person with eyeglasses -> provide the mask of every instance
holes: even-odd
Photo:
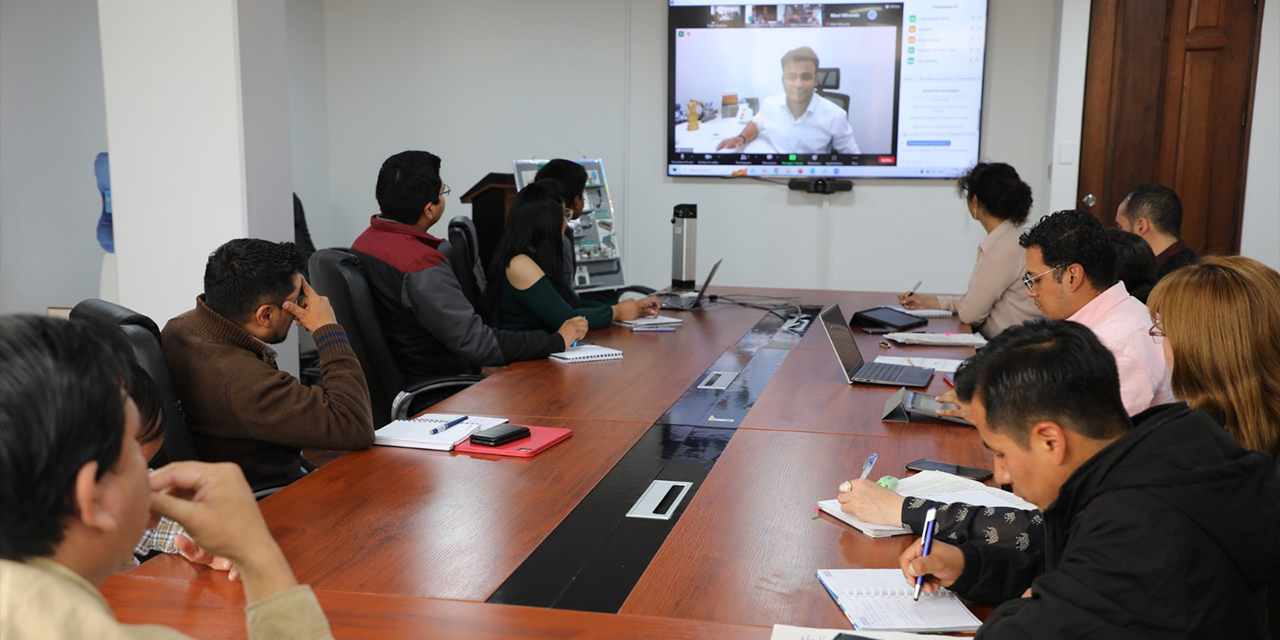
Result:
[[[560,185],[553,180],[538,180],[527,186],[516,195],[489,268],[486,295],[496,325],[505,330],[518,331],[542,330],[559,325],[569,319],[581,317],[586,319],[589,329],[602,329],[617,321],[656,316],[660,305],[655,298],[629,299],[610,305],[584,302],[559,275],[563,273],[563,236],[566,225],[575,213],[562,198]]]
[[[800,47],[785,53],[781,60],[783,93],[761,100],[760,110],[739,135],[720,141],[716,151],[741,149],[763,135],[775,152],[786,153],[823,154],[829,153],[859,154],[860,150],[854,136],[848,113],[828,99],[816,94],[818,83],[819,58],[811,47]]]
[[[1164,351],[1171,373],[1172,387],[1176,395],[1192,407],[1207,412],[1246,448],[1261,450],[1280,457],[1280,273],[1254,259],[1241,256],[1202,257],[1199,262],[1173,271],[1158,283],[1149,296],[1150,336]]]
[[[1040,316],[1040,312],[1026,295],[1021,279],[1025,272],[1025,252],[1018,244],[1019,231],[1026,220],[1033,200],[1031,190],[1012,166],[1004,163],[978,163],[958,180],[958,194],[965,199],[970,217],[979,222],[987,234],[978,247],[978,253],[965,294],[955,296],[934,296],[918,295],[913,292],[898,294],[899,303],[907,309],[943,309],[955,312],[962,322],[972,325],[975,330],[988,339],[993,338],[1006,328]]]
[[[1087,326],[1115,356],[1120,374],[1122,398],[1129,415],[1135,415],[1153,406],[1174,400],[1163,350],[1152,342],[1147,335],[1150,322],[1146,306],[1131,295],[1117,277],[1117,253],[1100,221],[1090,214],[1077,210],[1063,210],[1046,216],[1020,237],[1019,243],[1026,251],[1026,271],[1022,281],[1029,295],[1046,318],[1071,320]]]
[[[449,188],[440,177],[441,158],[426,151],[410,150],[393,155],[384,162],[378,174],[376,193],[380,214],[371,217],[369,226],[354,242],[351,249],[361,260],[373,294],[375,309],[390,350],[407,382],[412,382],[432,376],[480,372],[483,367],[505,365],[516,361],[540,359],[566,349],[587,333],[587,322],[575,316],[543,331],[509,331],[492,328],[465,294],[446,256],[438,249],[442,241],[427,231],[443,217]]]
[[[585,208],[585,191],[588,180],[587,170],[580,163],[560,158],[556,158],[549,161],[536,172],[534,181],[550,180],[546,184],[559,187],[559,194],[565,205],[572,213],[568,222],[576,220],[582,216]],[[577,265],[577,258],[573,244],[573,232],[566,224],[562,242],[563,262],[563,275],[567,288],[571,290],[574,286],[574,275]]]

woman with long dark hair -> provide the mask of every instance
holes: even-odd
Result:
[[[498,326],[505,330],[554,330],[571,317],[582,316],[588,320],[590,330],[605,328],[616,320],[629,320],[658,314],[658,303],[655,299],[625,300],[613,305],[584,301],[575,294],[564,280],[564,230],[571,213],[561,198],[559,186],[546,179],[528,185],[516,195],[489,269],[486,296]]]

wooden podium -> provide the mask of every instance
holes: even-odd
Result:
[[[517,192],[514,174],[508,173],[489,173],[474,185],[460,198],[461,203],[472,204],[472,218],[476,228],[479,254],[482,265],[487,269],[502,233],[513,199]]]

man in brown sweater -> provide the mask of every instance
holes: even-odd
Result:
[[[374,432],[367,384],[357,358],[326,297],[318,295],[301,276],[301,257],[293,244],[239,238],[226,243],[209,256],[204,277],[205,293],[196,299],[196,308],[170,320],[162,331],[163,350],[190,429],[202,460],[236,462],[254,486],[280,479],[301,477],[300,448],[358,450],[372,445]],[[283,342],[295,321],[311,330],[320,355],[323,385],[307,387],[275,366],[276,351],[268,345]]]

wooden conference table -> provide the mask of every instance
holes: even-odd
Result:
[[[858,472],[868,452],[880,454],[875,474],[902,475],[905,463],[923,457],[988,468],[992,462],[972,428],[941,422],[886,423],[879,418],[893,387],[845,384],[827,338],[816,322],[786,355],[617,614],[484,603],[684,392],[763,318],[762,310],[721,303],[682,316],[685,325],[672,333],[633,333],[619,326],[591,333],[590,342],[623,349],[624,360],[567,365],[546,360],[516,363],[436,406],[431,411],[507,417],[512,422],[572,428],[574,437],[529,460],[383,447],[347,454],[261,502],[262,513],[301,582],[313,585],[339,637],[422,637],[767,637],[773,623],[849,629],[848,621],[814,576],[815,569],[893,567],[911,537],[872,539],[826,515],[812,517],[815,501],[835,497],[838,484]],[[102,590],[123,622],[160,622],[209,637],[243,637],[243,595],[223,574],[163,555],[105,583]],[[894,301],[891,294],[800,290],[754,290],[750,293],[798,296],[804,305],[840,304],[844,313]],[[973,352],[966,348],[879,346],[880,337],[854,332],[864,356],[965,358]],[[929,331],[956,330],[956,319],[934,320]],[[937,374],[926,391],[940,395],[948,388]],[[748,290],[717,288],[722,296]]]

